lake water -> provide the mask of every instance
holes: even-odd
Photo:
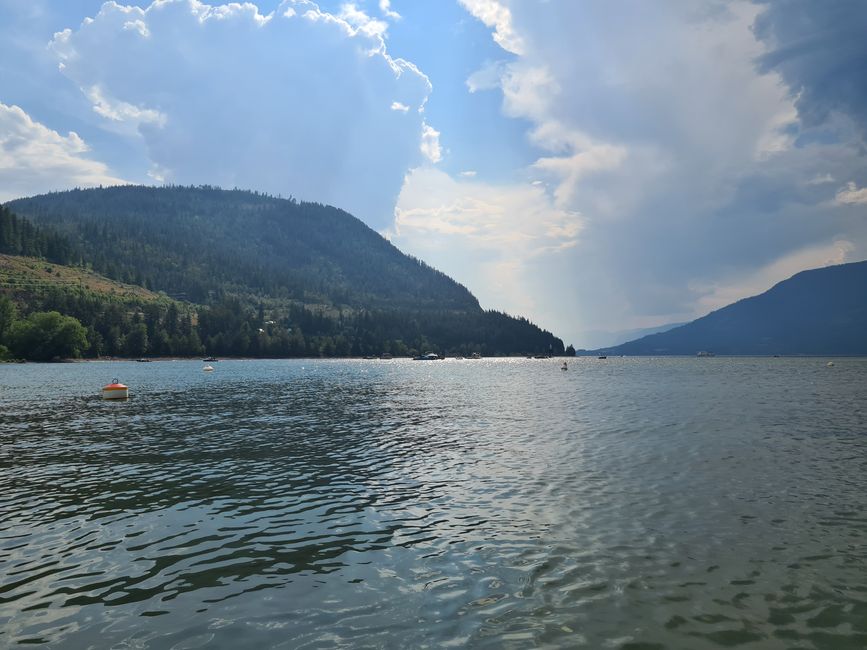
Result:
[[[67,648],[430,648],[453,647],[487,648],[866,648],[867,627],[867,360],[758,358],[575,359],[563,373],[558,360],[334,361],[221,361],[205,374],[199,361],[0,365],[0,647],[37,642]],[[115,376],[132,388],[128,402],[103,402],[97,392]]]

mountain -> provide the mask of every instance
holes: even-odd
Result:
[[[679,323],[671,323],[654,327],[614,331],[600,330],[592,330],[586,332],[582,340],[584,348],[592,349],[615,346],[627,342],[649,335],[667,331],[686,324],[679,321]]]
[[[867,355],[867,260],[801,272],[776,285],[766,292],[737,302],[675,329],[645,337],[599,351],[613,355],[693,355],[700,351],[710,351],[717,354],[748,355]]]
[[[313,303],[359,307],[398,307],[473,310],[480,305],[466,288],[418,260],[405,255],[356,218],[337,208],[237,190],[227,191],[214,188],[121,186],[54,193],[8,202],[5,207],[41,227],[49,227],[69,237],[94,268],[115,279],[146,285],[204,304],[212,292],[231,285],[233,291],[259,293]]]
[[[474,296],[463,286],[419,260],[405,254],[353,216],[337,208],[239,190],[223,190],[211,187],[159,187],[125,186],[52,193],[6,203],[0,242],[7,240],[7,253],[48,257],[46,250],[60,250],[54,261],[87,268],[116,281],[145,288],[197,307],[190,320],[208,353],[262,356],[405,354],[428,351],[493,354],[509,354],[539,351],[563,352],[563,342],[525,319],[482,309]],[[162,326],[159,316],[153,330]]]

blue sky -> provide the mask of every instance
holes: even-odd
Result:
[[[335,204],[355,214],[406,252],[419,256],[467,285],[485,306],[526,316],[578,346],[593,346],[605,332],[685,321],[760,291],[802,269],[867,258],[867,88],[862,71],[867,68],[867,6],[857,0],[823,3],[808,0],[645,3],[639,0],[428,0],[356,1],[261,0],[247,4],[169,0],[105,3],[95,0],[0,0],[0,201],[54,189],[122,182],[206,183],[248,188]]]

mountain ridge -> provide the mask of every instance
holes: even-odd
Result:
[[[598,349],[595,353],[618,355],[659,355],[696,354],[700,351],[734,355],[867,355],[867,260],[802,271],[778,283],[763,293],[742,299],[686,324],[664,332],[647,336],[619,345]]]

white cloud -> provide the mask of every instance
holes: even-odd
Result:
[[[421,151],[427,159],[434,163],[442,161],[442,150],[439,140],[440,132],[424,122],[422,130],[422,138],[420,148]]]
[[[341,10],[338,16],[359,31],[369,36],[380,37],[386,33],[389,25],[383,21],[377,20],[368,15],[354,4],[347,3],[341,6]]]
[[[458,0],[461,4],[474,16],[487,26],[494,28],[493,38],[503,49],[514,54],[522,54],[524,50],[524,44],[522,38],[515,30],[509,8],[497,0]]]
[[[476,176],[477,172],[474,170],[465,170],[460,172],[460,176],[467,178],[471,178]]]
[[[156,0],[144,8],[105,3],[97,15],[76,29],[57,33],[51,45],[65,75],[80,88],[107,129],[144,142],[153,178],[183,184],[205,183],[250,188],[329,203],[344,208],[378,228],[388,224],[406,171],[428,157],[442,156],[436,133],[424,124],[421,112],[431,90],[430,80],[411,62],[390,56],[383,38],[386,23],[373,19],[353,4],[345,4],[338,15],[327,13],[308,0],[286,0],[275,13],[263,16],[252,2],[211,6],[195,0]]]
[[[533,165],[533,168],[554,178],[558,183],[554,193],[559,206],[568,206],[574,203],[581,181],[595,172],[615,170],[624,162],[627,156],[626,147],[597,142],[577,131],[570,131],[554,121],[544,123],[531,133],[531,140],[549,151],[567,154],[539,158]]]
[[[707,295],[744,297],[738,290],[760,285],[743,278],[770,277],[768,267],[783,273],[822,258],[827,241],[851,242],[850,256],[867,255],[867,226],[852,211],[828,210],[829,201],[846,205],[861,201],[867,165],[857,146],[839,129],[840,144],[806,138],[795,108],[796,98],[777,73],[756,67],[766,49],[752,28],[763,6],[740,0],[703,6],[689,3],[650,4],[637,0],[613,5],[604,1],[560,2],[461,0],[469,12],[489,26],[504,51],[517,56],[485,65],[465,81],[470,93],[496,89],[501,93],[503,115],[528,121],[527,142],[538,157],[525,172],[550,189],[552,206],[581,215],[584,231],[571,250],[557,259],[562,280],[573,286],[573,300],[540,317],[567,323],[559,333],[579,344],[582,330],[617,330],[679,320],[709,306]],[[550,277],[552,270],[525,265],[521,285],[552,292],[537,278]],[[834,196],[827,179],[842,176],[860,180]],[[555,302],[536,294],[538,304]]]
[[[126,123],[136,129],[143,124],[153,124],[159,127],[165,126],[166,116],[157,110],[133,105],[125,102],[112,99],[106,96],[99,85],[94,85],[89,88],[82,89],[85,95],[92,104],[94,112],[111,121]]]
[[[382,14],[386,17],[393,20],[398,20],[401,18],[400,14],[392,10],[390,0],[379,0],[379,7]]]
[[[34,120],[18,106],[0,103],[0,202],[24,196],[74,187],[120,184],[125,181],[112,175],[105,164],[86,158],[89,146],[73,131],[64,136]]]
[[[488,62],[481,68],[469,76],[465,82],[470,93],[473,93],[484,90],[491,90],[499,88],[502,79],[506,69],[506,64],[501,61],[496,61],[492,62]]]
[[[835,198],[836,205],[867,205],[867,187],[858,188],[854,182],[849,182],[846,187],[839,190]]]
[[[457,280],[471,286],[483,305],[523,315],[550,313],[555,306],[537,284],[540,280],[537,269],[557,267],[554,259],[577,244],[583,226],[580,215],[557,207],[543,188],[531,184],[499,185],[476,181],[470,177],[459,180],[436,168],[418,168],[408,174],[398,200],[394,229],[388,236],[399,247],[413,252],[438,268],[447,268]],[[562,324],[548,317],[547,326]]]

